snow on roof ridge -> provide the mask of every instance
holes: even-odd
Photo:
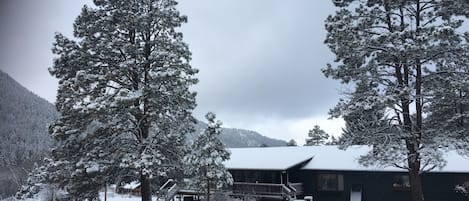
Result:
[[[230,160],[226,161],[225,164],[228,169],[239,169],[262,170],[285,170],[307,161],[313,157],[313,153],[304,153],[301,149],[290,147],[265,147],[259,148],[230,148],[231,155]],[[290,151],[279,151],[281,150],[285,150],[287,149]]]
[[[230,169],[272,170],[286,170],[309,160],[301,169],[308,170],[326,170],[349,171],[376,171],[403,172],[404,170],[393,166],[383,167],[372,166],[368,167],[363,166],[358,162],[358,158],[371,150],[371,146],[363,145],[353,145],[344,150],[335,145],[323,145],[319,146],[296,146],[274,147],[264,147],[232,148],[229,149],[232,154],[230,160],[225,163],[226,167]],[[454,151],[445,152],[445,158],[447,161],[447,165],[441,169],[432,170],[431,172],[448,172],[469,173],[469,157],[458,154]]]

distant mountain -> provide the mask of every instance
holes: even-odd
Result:
[[[58,115],[53,105],[40,97],[29,91],[18,83],[7,74],[0,70],[0,197],[14,193],[22,179],[27,175],[27,170],[32,167],[35,161],[40,161],[45,155],[50,146],[51,142],[48,133],[48,124],[52,122]]]
[[[47,154],[51,144],[51,140],[48,134],[48,125],[59,116],[53,105],[42,98],[29,91],[4,72],[0,71],[0,197],[11,195],[15,192],[20,182],[26,178],[27,172],[31,169],[35,162],[40,162],[43,157]],[[256,132],[247,130],[230,128],[223,128],[220,138],[227,147],[248,147],[271,146],[285,146],[287,142],[273,139],[263,136]],[[188,142],[194,141],[197,137],[207,126],[204,122],[198,121],[195,127],[196,131],[188,136]]]
[[[247,147],[251,147],[270,146],[268,147],[277,146],[286,146],[286,142],[281,140],[275,139],[270,138],[262,135],[254,131],[232,128],[223,128],[220,137],[221,141],[224,143],[226,147],[235,148]],[[201,121],[198,121],[195,127],[196,131],[188,136],[188,141],[194,141],[200,133],[204,131],[207,126],[207,124]]]

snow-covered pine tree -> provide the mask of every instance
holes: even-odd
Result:
[[[453,140],[467,139],[469,136],[469,62],[469,46],[467,42],[469,41],[469,34],[465,34],[465,38],[466,42],[465,46],[466,50],[465,56],[461,57],[457,55],[451,55],[453,60],[439,61],[436,66],[436,72],[431,76],[427,77],[426,81],[430,87],[425,89],[429,96],[429,106],[424,110],[428,112],[427,118],[424,119],[430,130],[429,132],[434,134],[436,138],[442,138],[437,140],[446,143],[444,146],[458,149],[460,151],[469,154],[469,144],[454,143]],[[450,136],[449,138],[445,136]]]
[[[378,92],[375,90],[377,85],[365,80],[356,81],[356,86],[355,91],[347,95],[348,100],[340,99],[340,100],[336,107],[330,110],[329,115],[334,118],[342,117],[345,122],[345,128],[343,128],[342,135],[339,136],[338,143],[341,147],[345,148],[351,145],[360,145],[371,144],[383,139],[375,139],[384,137],[383,133],[390,133],[390,126],[385,117],[386,104],[381,103],[378,98]],[[365,102],[374,103],[372,104],[355,104],[358,102]],[[348,108],[345,113],[342,108]],[[369,137],[373,135],[373,139]]]
[[[30,199],[31,198],[34,200],[38,199],[41,200],[55,200],[56,197],[60,195],[61,197],[66,198],[66,195],[58,193],[59,189],[56,188],[57,175],[59,175],[55,173],[61,171],[59,166],[51,159],[47,157],[43,159],[42,165],[34,164],[35,166],[29,174],[27,179],[25,183],[19,189],[16,194],[16,198],[20,200]]]
[[[319,125],[314,125],[313,129],[309,130],[308,134],[308,138],[306,138],[306,142],[305,146],[321,145],[326,143],[326,142],[329,138],[329,134],[323,130],[321,129]]]
[[[32,171],[29,174],[25,184],[22,185],[16,195],[16,198],[22,200],[29,198],[34,198],[34,196],[38,195],[39,192],[48,188],[48,185],[50,177],[47,168],[48,161],[50,165],[50,161],[46,157],[45,162],[46,162],[43,166],[39,166],[36,164]]]
[[[176,9],[177,2],[173,0],[137,0],[133,1],[119,0],[94,0],[95,7],[84,7],[74,24],[74,35],[78,40],[69,39],[60,34],[56,35],[53,51],[57,56],[50,71],[52,75],[59,79],[59,86],[56,107],[62,116],[51,126],[50,131],[57,144],[52,153],[55,165],[60,168],[55,174],[56,182],[78,200],[93,199],[97,194],[97,190],[107,182],[111,182],[118,178],[126,180],[140,180],[143,201],[151,200],[150,180],[155,176],[165,175],[170,167],[178,166],[182,159],[184,135],[192,130],[194,119],[190,113],[195,106],[195,94],[188,89],[198,81],[193,77],[197,70],[192,68],[189,64],[191,54],[187,46],[182,40],[182,34],[175,29],[187,20]]]
[[[466,42],[461,27],[469,14],[469,2],[464,0],[443,0],[427,1],[417,0],[409,1],[369,0],[365,1],[349,0],[332,1],[339,9],[335,14],[328,17],[326,21],[327,38],[325,42],[336,56],[336,66],[328,65],[323,71],[327,77],[340,80],[342,83],[357,87],[360,82],[365,81],[370,84],[373,93],[365,93],[363,97],[345,100],[345,104],[338,104],[334,111],[342,116],[365,109],[371,107],[384,108],[385,114],[376,126],[381,127],[385,121],[388,126],[384,129],[377,129],[370,126],[370,132],[354,133],[356,137],[363,139],[367,138],[367,144],[373,145],[373,151],[361,159],[366,164],[382,164],[395,165],[408,169],[411,186],[412,201],[424,201],[420,175],[422,169],[445,165],[438,157],[442,155],[437,149],[450,140],[455,148],[468,143],[468,138],[453,134],[433,132],[428,124],[424,122],[424,117],[432,112],[424,110],[432,100],[431,96],[426,89],[433,87],[440,89],[447,87],[440,84],[431,85],[426,81],[439,72],[438,64],[445,66],[454,62],[455,58],[466,60],[467,56]],[[455,76],[456,82],[463,82],[462,76]],[[466,132],[456,128],[450,133]],[[353,136],[348,140],[354,140]]]
[[[200,136],[196,140],[193,145],[191,154],[186,159],[188,165],[187,173],[193,180],[193,184],[200,190],[205,192],[205,200],[210,201],[210,195],[212,190],[218,190],[232,184],[233,180],[231,175],[222,163],[230,158],[230,153],[226,150],[219,138],[221,130],[221,122],[215,120],[216,117],[214,113],[209,112],[205,116],[208,122],[208,126]]]

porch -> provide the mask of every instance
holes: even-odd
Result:
[[[234,182],[232,188],[232,196],[246,197],[265,198],[283,200],[287,199],[295,198],[303,195],[303,184],[301,183],[276,184],[272,183],[260,183],[238,182]]]

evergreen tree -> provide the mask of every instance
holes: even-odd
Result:
[[[205,191],[205,200],[210,201],[210,195],[212,190],[218,190],[232,184],[233,180],[231,175],[224,166],[223,161],[229,160],[230,154],[219,139],[219,137],[221,130],[221,121],[215,121],[215,114],[208,112],[205,117],[208,121],[208,126],[202,134],[197,139],[193,144],[192,153],[187,158],[188,167],[187,171],[194,181],[195,186],[202,191]]]
[[[29,174],[25,184],[22,185],[16,195],[16,198],[22,200],[29,198],[34,198],[41,191],[47,188],[48,188],[49,179],[50,179],[47,168],[47,164],[50,164],[51,160],[50,162],[46,157],[45,162],[46,162],[44,166],[37,166],[37,164],[36,163],[34,168]]]
[[[450,147],[455,148],[468,154],[469,148],[469,144],[456,143],[452,140],[458,140],[462,139],[467,140],[469,132],[469,47],[466,43],[466,57],[455,57],[453,61],[441,61],[441,63],[437,63],[436,73],[426,78],[426,81],[430,87],[425,90],[429,95],[429,106],[425,108],[428,113],[425,123],[430,127],[429,133],[433,133],[435,140],[444,142],[446,147]],[[451,136],[446,139],[437,139],[446,136]],[[466,36],[466,41],[469,41],[469,33]]]
[[[390,133],[389,129],[391,128],[385,117],[385,111],[387,103],[380,101],[379,94],[376,89],[377,85],[365,80],[356,81],[356,86],[355,91],[347,95],[348,99],[347,100],[341,99],[335,108],[331,109],[329,113],[332,117],[337,118],[342,117],[345,122],[345,127],[337,143],[341,145],[341,147],[346,147],[352,145],[374,144],[372,143],[382,141],[385,133]],[[360,102],[365,102],[368,104],[355,104]],[[347,108],[346,112],[341,108]]]
[[[291,139],[287,142],[287,146],[297,146],[297,142],[293,139]]]
[[[409,170],[412,201],[424,201],[420,175],[422,170],[444,166],[439,147],[450,141],[453,147],[466,147],[469,140],[455,133],[468,133],[461,127],[453,127],[447,132],[437,133],[424,120],[425,115],[434,113],[429,105],[436,104],[436,99],[449,98],[445,95],[437,95],[437,91],[447,91],[442,83],[433,82],[431,85],[428,80],[438,74],[441,69],[445,69],[457,60],[467,61],[467,37],[460,28],[469,14],[469,2],[464,0],[409,1],[369,0],[365,1],[349,0],[332,1],[339,9],[335,14],[328,17],[326,21],[327,38],[325,42],[336,56],[336,66],[328,65],[323,71],[327,77],[333,78],[358,89],[359,85],[368,83],[369,93],[357,93],[354,97],[340,102],[333,111],[335,116],[359,115],[358,121],[347,119],[353,135],[348,136],[346,141],[361,142],[374,146],[372,151],[360,160],[363,164],[395,165]],[[381,111],[381,114],[370,116],[367,111],[360,112],[361,109]],[[451,76],[456,83],[464,83],[463,76]],[[447,113],[452,119],[458,119],[460,112]],[[362,134],[354,131],[363,130],[359,127],[365,128]],[[375,119],[374,122],[365,122],[370,118]],[[460,75],[461,72],[451,72]],[[352,128],[357,125],[359,129]]]
[[[192,130],[194,120],[190,113],[195,106],[195,93],[190,92],[189,88],[198,81],[192,76],[198,71],[189,65],[190,54],[188,47],[182,40],[182,34],[175,29],[187,20],[176,9],[176,0],[138,0],[134,1],[116,0],[96,0],[93,8],[85,6],[74,23],[74,35],[78,40],[68,39],[60,34],[56,34],[53,52],[58,56],[49,72],[59,80],[56,108],[62,115],[50,128],[50,133],[57,142],[52,152],[54,164],[60,170],[54,173],[54,181],[76,199],[96,199],[98,190],[106,182],[114,182],[118,175],[125,175],[125,180],[139,180],[141,184],[142,201],[151,201],[150,179],[156,176],[167,176],[170,168],[180,166],[184,143],[184,135]]]
[[[329,138],[329,134],[327,133],[323,130],[317,125],[314,125],[313,129],[308,131],[308,139],[307,137],[305,146],[320,145],[325,144],[326,142]]]
[[[52,159],[48,158],[44,158],[41,166],[34,164],[34,169],[29,173],[26,181],[20,188],[16,194],[16,198],[22,200],[33,198],[33,199],[48,200],[54,200],[57,196],[57,190],[55,185],[57,178],[55,178],[56,174],[53,173],[60,171],[57,165]],[[61,197],[66,198],[66,195],[61,195]]]

